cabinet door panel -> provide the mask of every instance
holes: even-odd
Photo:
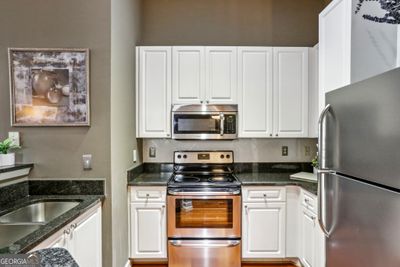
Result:
[[[166,258],[166,227],[165,204],[155,203],[135,203],[131,205],[131,249],[132,247],[131,256],[133,258]]]
[[[238,68],[239,112],[240,116],[239,133],[239,137],[270,137],[272,134],[272,48],[266,47],[240,47],[238,50]]]
[[[308,48],[288,47],[283,47],[279,48],[274,48],[274,131],[276,137],[307,137],[308,131]]]
[[[152,137],[157,138],[170,137],[170,131],[171,91],[171,47],[139,47],[138,86],[137,103],[138,111],[138,137]]]
[[[243,218],[243,258],[278,258],[285,257],[285,238],[286,231],[285,227],[286,207],[285,203],[244,203]]]
[[[301,241],[300,245],[301,256],[301,260],[306,267],[315,267],[315,262],[316,242],[316,235],[317,231],[316,226],[316,220],[315,215],[311,214],[305,207],[302,207],[301,222]]]
[[[205,99],[205,58],[204,47],[195,47],[173,47],[173,67],[172,71],[173,75],[173,104],[193,103],[198,104]]]
[[[237,47],[206,47],[206,100],[211,103],[230,104],[236,104],[237,100]]]
[[[100,209],[84,221],[79,223],[76,228],[72,230],[70,241],[68,242],[72,242],[72,246],[73,256],[79,266],[84,267],[101,267],[102,263],[102,252],[101,229],[101,214]]]

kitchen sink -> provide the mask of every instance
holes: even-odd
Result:
[[[57,217],[78,205],[80,203],[76,201],[43,201],[25,206],[2,216],[0,216],[0,226],[9,225],[15,225],[22,224],[24,225],[45,224],[53,219]],[[4,231],[0,230],[1,235],[1,239]]]
[[[8,246],[18,240],[28,235],[36,230],[41,226],[39,225],[4,225],[0,224],[0,248],[2,248]]]

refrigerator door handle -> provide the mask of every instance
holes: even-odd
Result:
[[[323,110],[321,113],[318,123],[318,128],[319,132],[318,137],[319,135],[318,144],[318,148],[319,168],[321,169],[325,169],[327,168],[326,159],[325,153],[323,153],[325,150],[325,136],[323,135],[324,125],[324,120],[329,111],[331,107],[329,103]]]
[[[324,194],[323,189],[323,181],[322,177],[325,175],[327,175],[333,173],[331,170],[318,170],[318,217],[318,223],[325,236],[329,238],[330,234],[326,228],[324,224],[322,216],[323,212],[323,210],[322,199]]]

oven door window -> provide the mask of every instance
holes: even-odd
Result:
[[[233,199],[214,199],[210,200],[204,199],[176,199],[176,214],[175,212],[176,220],[176,228],[223,228],[228,229],[233,227]]]
[[[174,114],[174,133],[179,134],[220,134],[220,119],[219,115],[188,115]]]

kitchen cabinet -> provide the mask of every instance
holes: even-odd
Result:
[[[206,101],[205,84],[205,48],[202,46],[193,46],[185,47],[178,46],[173,48],[173,59],[172,68],[173,72],[172,83],[173,93],[172,91],[173,100],[173,104],[201,104]]]
[[[58,247],[67,249],[80,267],[102,267],[102,236],[101,213],[101,203],[100,203],[89,210],[53,235],[34,248],[31,252],[37,250],[47,248],[53,248]]]
[[[319,48],[318,43],[317,45],[309,49],[309,73],[308,80],[309,84],[308,89],[309,87],[308,96],[308,123],[309,127],[308,132],[308,137],[317,138],[318,136],[318,131],[319,109],[319,88],[318,71],[319,73],[318,66],[318,58]]]
[[[237,47],[226,47],[220,46],[216,47],[192,46],[173,46],[172,78],[173,104],[237,104]]]
[[[239,106],[239,137],[246,138],[255,138],[272,137],[272,120],[273,102],[272,95],[273,85],[272,81],[273,71],[273,51],[272,47],[238,47],[238,84],[239,98],[238,102]]]
[[[131,193],[130,214],[130,257],[134,259],[167,259],[167,246],[166,223],[166,199],[165,201],[166,189],[163,187],[134,187],[130,189]],[[134,196],[147,196],[143,199]]]
[[[243,259],[276,258],[285,258],[286,236],[286,203],[277,201],[275,202],[268,200],[268,195],[265,193],[260,196],[265,196],[263,201],[256,201],[246,202],[244,199],[242,214],[242,240],[243,244],[242,255]],[[258,192],[269,191],[269,187],[260,187]]]
[[[153,46],[151,47],[141,47],[137,48],[137,64],[136,68],[137,86],[136,84],[137,92],[136,104],[137,110],[137,137],[144,138],[167,138],[171,136],[171,72],[172,66],[171,57],[171,47],[159,47]]]
[[[274,109],[273,111],[274,137],[308,137],[308,48],[296,47],[274,47],[274,80],[273,84]]]
[[[324,236],[319,226],[317,216],[317,203],[316,196],[309,193],[302,189],[300,196],[300,212],[299,216],[300,220],[300,250],[299,248],[300,257],[299,257],[302,263],[305,267],[325,267],[325,253]]]
[[[226,47],[222,46],[212,47],[208,46],[205,48],[206,60],[206,99],[207,103],[216,104],[237,104],[237,47]]]

